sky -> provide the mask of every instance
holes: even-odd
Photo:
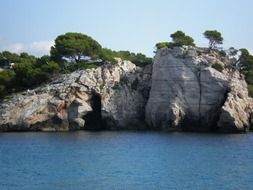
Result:
[[[228,48],[232,46],[236,48],[248,48],[253,54],[253,23],[253,0],[0,0],[0,51],[7,50],[18,53],[23,52],[27,52],[37,56],[41,56],[45,54],[49,54],[50,47],[54,44],[54,39],[59,35],[69,32],[80,32],[90,36],[99,42],[103,46],[115,50],[128,50],[134,52],[140,52],[149,56],[153,56],[154,47],[157,42],[170,40],[170,34],[178,30],[182,30],[188,35],[192,36],[198,46],[207,46],[208,42],[203,36],[204,30],[217,30],[221,32],[224,38],[223,48]]]

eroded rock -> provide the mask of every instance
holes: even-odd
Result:
[[[199,48],[189,47],[177,47],[172,49],[164,48],[158,51],[154,60],[150,96],[146,108],[146,121],[148,125],[154,128],[160,128],[168,130],[210,131],[215,130],[229,132],[236,132],[246,130],[249,126],[249,116],[252,111],[251,107],[252,99],[248,97],[247,86],[243,78],[238,71],[225,69],[221,73],[210,66],[215,63],[221,63],[223,67],[229,67],[229,62],[222,62],[218,54],[214,52],[209,54],[201,52]]]
[[[128,129],[159,129],[171,131],[200,131],[241,132],[247,131],[252,128],[253,118],[253,111],[252,98],[248,97],[247,85],[243,77],[229,62],[226,58],[222,57],[216,52],[211,52],[207,49],[192,47],[177,47],[170,49],[164,48],[157,51],[153,65],[149,65],[144,68],[137,67],[131,62],[118,59],[116,64],[107,64],[95,69],[74,72],[68,75],[63,75],[46,86],[14,95],[11,99],[0,104],[0,131],[66,131],[73,130]],[[219,71],[211,67],[215,64],[220,64],[224,69]]]
[[[0,130],[5,131],[33,130],[48,131],[64,131],[82,129],[96,129],[105,128],[109,129],[113,128],[132,128],[144,125],[145,106],[150,86],[151,66],[144,69],[137,67],[132,62],[117,59],[117,64],[108,64],[98,68],[84,71],[77,71],[71,74],[61,76],[56,80],[42,88],[38,88],[28,93],[16,94],[8,101],[1,104],[0,111]],[[90,125],[87,118],[93,119],[95,123]],[[94,102],[94,94],[97,94],[100,98]],[[101,107],[97,107],[98,103]],[[96,126],[95,122],[99,122]]]

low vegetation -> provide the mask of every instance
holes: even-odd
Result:
[[[222,72],[224,68],[221,64],[217,63],[213,63],[215,64],[212,64],[212,68],[216,69],[217,71]]]

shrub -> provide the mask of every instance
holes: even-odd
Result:
[[[216,62],[217,63],[212,64],[212,68],[216,69],[217,71],[222,72],[224,68],[222,65]]]
[[[248,90],[249,96],[253,97],[253,85],[251,84],[249,85],[248,86]]]
[[[170,43],[168,42],[160,42],[155,45],[157,49],[161,49],[167,47],[171,46],[170,45]]]

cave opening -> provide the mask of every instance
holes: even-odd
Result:
[[[88,113],[84,116],[85,124],[85,129],[90,130],[95,130],[93,131],[101,130],[105,127],[103,127],[101,111],[102,106],[101,99],[101,95],[93,91],[91,97],[91,103],[92,111]]]

